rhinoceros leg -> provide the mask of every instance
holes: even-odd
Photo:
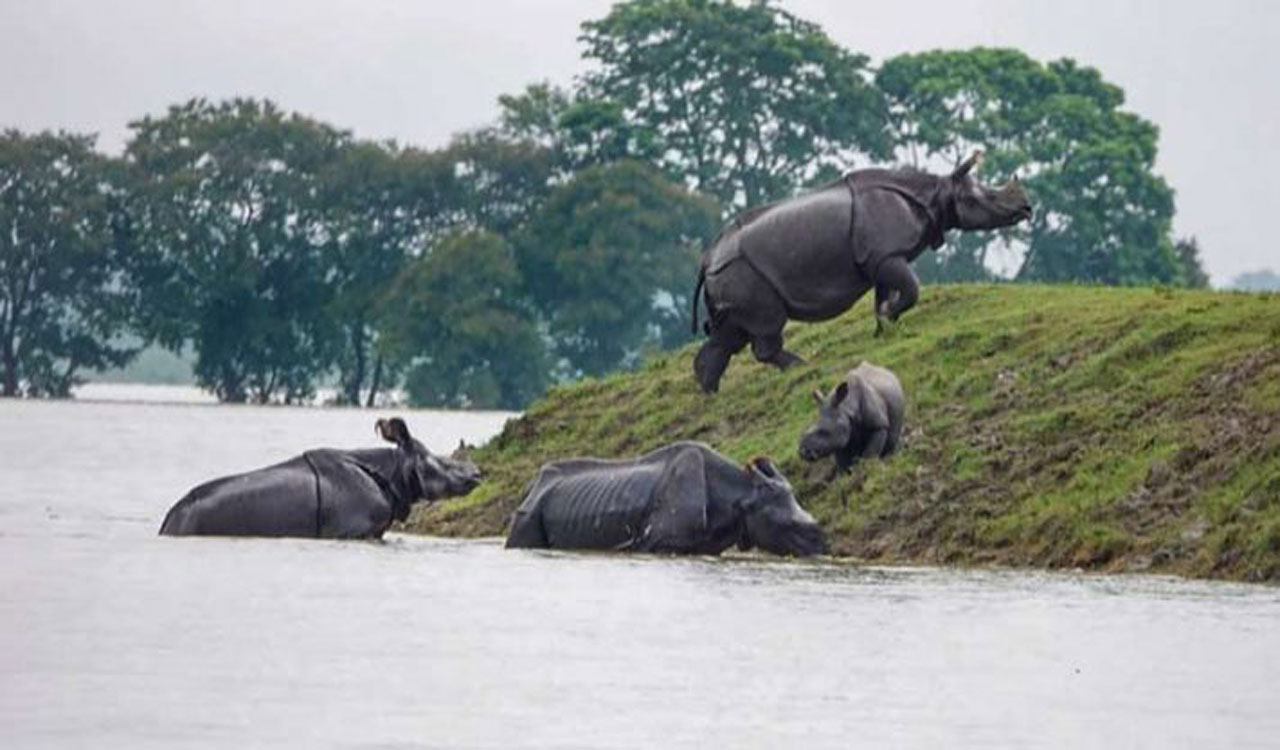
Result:
[[[783,348],[783,335],[779,333],[767,335],[753,336],[751,342],[753,355],[760,362],[774,365],[780,369],[784,370],[791,366],[805,363],[802,358],[788,351]]]
[[[856,454],[850,445],[843,445],[830,455],[835,458],[836,464],[836,471],[839,474],[847,474],[854,469],[855,463],[858,463],[858,454]]]
[[[877,336],[882,334],[885,321],[895,322],[902,313],[914,306],[918,300],[920,288],[919,281],[906,259],[898,255],[883,260],[877,267],[875,276],[876,296]]]
[[[710,336],[695,356],[694,365],[694,372],[701,388],[706,393],[713,393],[717,391],[719,382],[732,357],[743,349],[747,344],[749,339],[747,333],[733,324],[723,323],[717,326],[713,325],[709,332]]]
[[[805,362],[802,358],[784,349],[783,330],[788,319],[787,309],[783,300],[772,286],[758,276],[753,276],[750,300],[750,304],[735,306],[731,312],[730,320],[749,335],[753,355],[758,361],[784,369]]]
[[[782,331],[787,321],[787,308],[782,298],[771,284],[747,263],[730,263],[718,272],[709,274],[706,281],[708,308],[714,311],[709,333],[710,339],[695,358],[695,373],[704,392],[713,393],[730,359],[750,341],[754,356],[760,361],[784,368],[804,361],[783,349]]]

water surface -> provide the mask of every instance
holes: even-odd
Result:
[[[494,541],[465,542],[394,536],[384,543],[160,538],[154,534],[169,505],[200,480],[281,460],[311,446],[374,446],[372,420],[385,412],[132,403],[0,402],[0,746],[126,748],[223,747],[449,748],[1274,747],[1280,734],[1280,590],[1159,578],[875,568],[748,559],[678,559],[505,551]],[[409,427],[436,451],[493,434],[507,415],[405,411]]]

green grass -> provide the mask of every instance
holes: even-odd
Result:
[[[740,461],[762,453],[778,459],[801,501],[829,531],[834,553],[878,561],[1141,570],[1251,580],[1280,580],[1280,296],[1157,289],[987,285],[933,287],[888,336],[876,340],[867,300],[834,322],[790,326],[787,346],[811,362],[783,373],[755,363],[746,351],[734,360],[717,395],[703,397],[691,376],[692,347],[648,361],[640,370],[555,388],[476,455],[490,479],[470,496],[416,514],[407,528],[416,532],[472,536],[501,534],[527,482],[544,461],[573,456],[632,456],[678,439],[702,440]],[[903,450],[887,461],[862,464],[853,474],[826,481],[830,463],[806,464],[796,456],[797,439],[815,415],[809,391],[829,388],[862,358],[892,368],[904,383],[909,401]]]

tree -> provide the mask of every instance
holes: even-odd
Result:
[[[1230,284],[1230,288],[1239,290],[1280,292],[1280,274],[1270,269],[1259,269],[1259,270],[1242,273],[1236,276]]]
[[[941,51],[902,55],[885,61],[875,80],[889,101],[891,127],[899,160],[918,166],[954,164],[975,148],[987,149],[984,171],[994,180],[1020,174],[1035,199],[1037,212],[1029,230],[1018,230],[951,243],[938,257],[936,273],[945,278],[963,279],[980,277],[1000,248],[1016,279],[1034,281],[1082,281],[1107,284],[1190,283],[1171,238],[1173,191],[1154,171],[1158,132],[1154,125],[1122,109],[1123,90],[1105,81],[1095,69],[1080,66],[1068,58],[1042,65],[1016,50],[978,48],[965,51]]]
[[[1184,285],[1191,288],[1208,288],[1210,284],[1210,279],[1202,264],[1201,253],[1197,238],[1193,237],[1181,238],[1175,244],[1175,250],[1181,270],[1181,278]]]
[[[448,208],[439,218],[442,226],[491,231],[503,235],[513,232],[532,212],[548,192],[555,168],[555,156],[552,150],[532,140],[509,137],[494,129],[482,129],[455,137],[449,145],[434,156],[452,170],[453,180],[447,200]]]
[[[128,277],[128,247],[120,230],[118,207],[125,188],[120,170],[107,158],[93,151],[94,137],[62,133],[29,135],[10,130],[0,133],[0,366],[4,367],[0,395],[67,396],[84,369],[98,370],[124,365],[138,350],[117,341],[128,325],[135,302]]]
[[[528,226],[519,243],[520,264],[531,294],[547,320],[556,353],[567,360],[572,374],[598,375],[633,362],[641,350],[684,343],[688,338],[686,317],[701,244],[716,231],[718,208],[710,198],[693,194],[646,165],[631,161],[586,169],[552,192]]]
[[[614,101],[593,97],[588,91],[580,90],[572,94],[547,83],[530,85],[520,95],[505,95],[498,97],[501,108],[499,131],[512,138],[536,143],[552,154],[555,166],[555,177],[561,181],[588,167],[628,159],[657,163],[662,157],[657,135],[651,128],[628,120],[622,105]]]
[[[395,313],[384,316],[387,352],[406,364],[406,386],[411,402],[422,406],[520,409],[543,392],[547,382],[547,364],[543,339],[534,321],[536,316],[523,291],[521,276],[511,247],[498,235],[482,231],[462,231],[448,235],[425,256],[414,260],[401,275],[385,300],[386,309]]]
[[[442,228],[440,223],[452,196],[453,166],[433,153],[399,148],[393,144],[362,142],[343,145],[335,161],[325,166],[320,181],[318,222],[321,230],[318,238],[324,251],[325,276],[332,300],[329,314],[340,332],[336,361],[339,383],[338,402],[359,405],[363,393],[365,404],[372,407],[380,390],[394,381],[395,375],[378,347],[380,304],[411,257],[419,255]]]
[[[331,297],[320,247],[322,238],[319,174],[349,140],[345,133],[299,115],[285,115],[272,102],[238,99],[217,104],[196,100],[171,108],[164,118],[134,121],[125,157],[141,176],[130,220],[145,262],[143,278],[148,297],[146,331],[172,350],[191,340],[198,356],[194,368],[197,382],[225,401],[292,402],[311,396],[317,379],[333,362],[338,330],[329,314]]]
[[[764,1],[741,6],[722,0],[633,0],[616,4],[604,19],[583,23],[584,57],[599,62],[599,69],[587,74],[580,97],[620,107],[623,121],[653,147],[660,167],[699,191],[716,196],[724,208],[749,206],[785,196],[804,185],[847,168],[856,152],[887,153],[883,98],[865,78],[867,57],[847,52],[831,41],[817,25],[802,20]]]

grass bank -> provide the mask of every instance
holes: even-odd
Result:
[[[755,363],[747,352],[736,358],[715,396],[700,395],[691,374],[692,347],[652,360],[640,370],[554,389],[475,456],[490,478],[471,496],[438,505],[411,518],[407,530],[440,535],[501,535],[526,483],[544,461],[576,455],[631,456],[677,439],[702,440],[740,461],[761,453],[777,458],[801,500],[830,534],[834,553],[881,562],[1136,570],[1249,580],[1280,580],[1280,295],[1151,289],[988,285],[928,287],[919,305],[887,337],[875,339],[868,300],[833,322],[790,326],[788,347],[811,362],[783,373]],[[815,414],[809,391],[829,387],[862,358],[895,370],[909,398],[903,449],[888,461],[864,463],[851,475],[826,482],[830,463],[806,464],[796,454],[798,438]]]

